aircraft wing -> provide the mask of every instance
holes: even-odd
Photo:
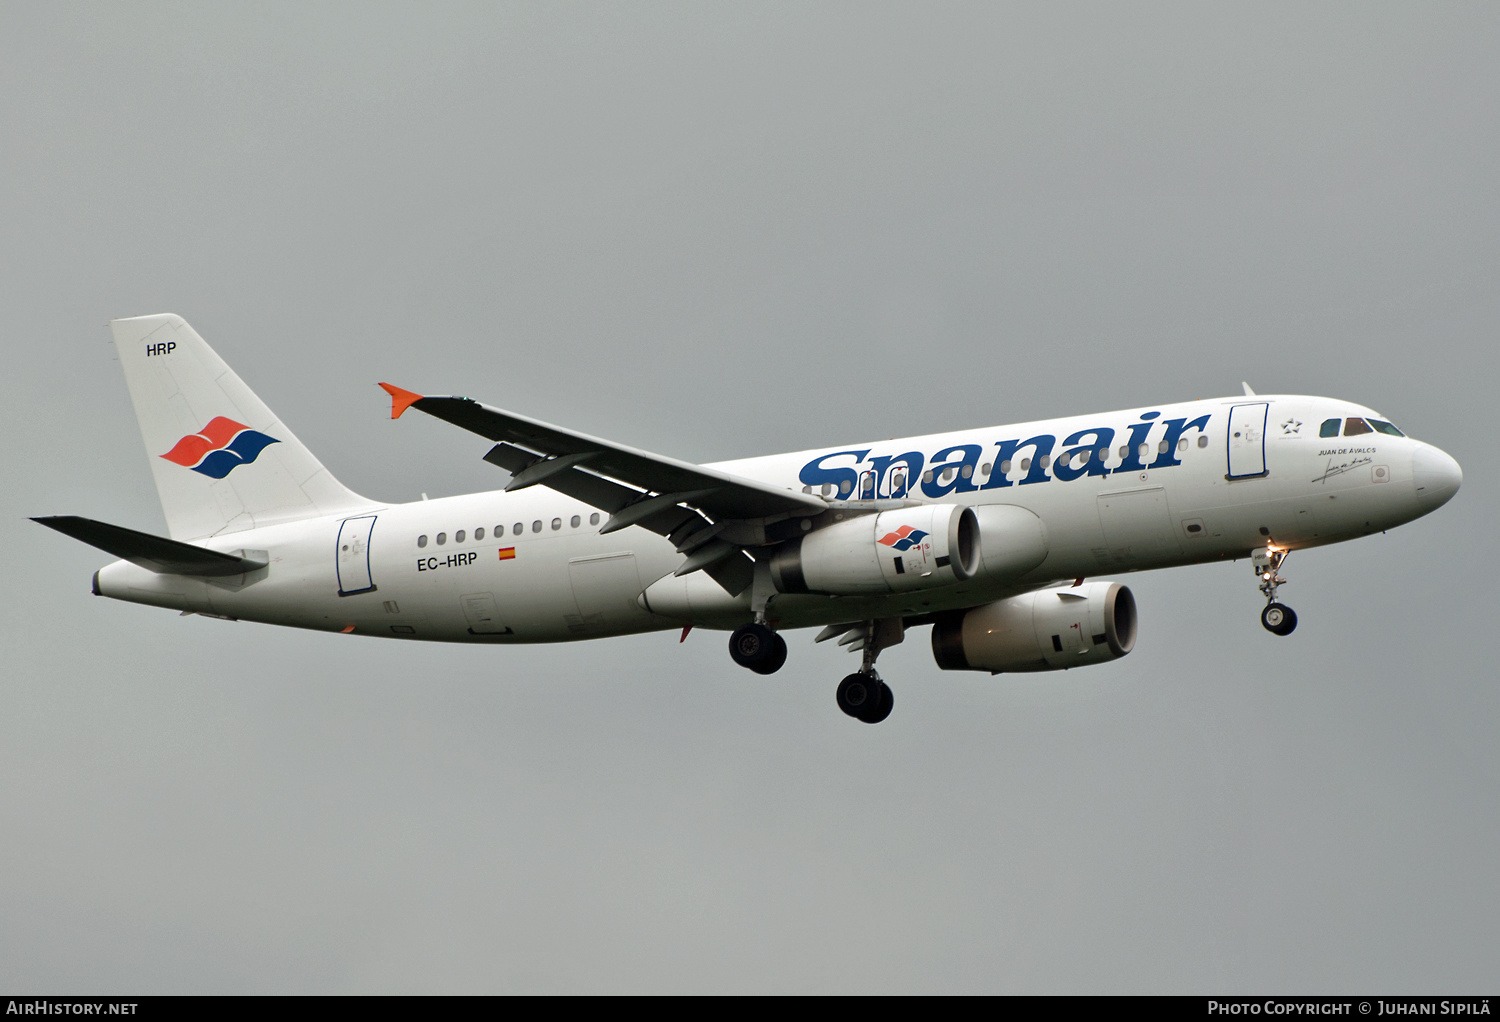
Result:
[[[725,526],[750,520],[760,524],[822,513],[828,506],[821,498],[774,486],[608,441],[456,396],[422,396],[382,382],[392,399],[392,419],[412,407],[497,442],[484,459],[513,473],[507,491],[541,483],[611,514],[600,530],[603,534],[637,524],[672,540],[688,558],[679,574],[702,568],[734,594],[749,584],[749,563],[741,552],[745,544],[725,540],[736,533]]]

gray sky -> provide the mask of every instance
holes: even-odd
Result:
[[[63,992],[922,991],[1053,992],[1488,992],[1500,974],[1500,753],[1497,749],[1494,388],[1500,376],[1500,9],[1491,4],[581,5],[73,5],[0,1],[0,307],[8,316],[0,612],[0,988]],[[421,416],[392,423],[377,379],[432,393],[455,392],[673,456],[702,460],[1235,393],[1239,384],[1364,402],[1460,459],[1466,484],[1452,505],[1387,535],[1297,555],[1286,564],[1301,627],[1282,641],[1259,627],[1260,597],[1245,563],[1131,576],[1144,623],[1128,659],[1062,675],[995,677],[937,671],[923,629],[881,658],[897,710],[875,729],[842,717],[832,687],[856,660],[793,632],[788,667],[766,679],[732,666],[719,632],[507,649],[393,643],[206,620],[89,597],[89,575],[108,558],[24,520],[71,512],[160,533],[162,516],[105,321],[167,310],[185,316],[347,485],[382,500],[498,486],[478,438]]]

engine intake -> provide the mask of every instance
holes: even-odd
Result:
[[[1115,660],[1131,652],[1137,635],[1137,609],[1131,590],[1118,582],[1097,582],[1075,587],[1043,589],[941,617],[932,631],[933,654],[939,668],[946,670],[984,670],[992,673],[1056,670]]]
[[[770,572],[779,593],[816,593],[838,595],[896,592],[935,587],[969,579],[979,571],[981,565],[978,522],[971,508],[950,504],[932,504],[863,515],[827,526],[779,546],[771,557]]]

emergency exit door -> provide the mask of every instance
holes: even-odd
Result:
[[[1266,475],[1265,452],[1265,432],[1269,404],[1262,402],[1232,406],[1228,430],[1228,479],[1250,478]]]
[[[370,566],[369,543],[376,516],[364,516],[345,520],[341,525],[338,540],[336,562],[339,597],[373,591],[377,588],[372,579]]]

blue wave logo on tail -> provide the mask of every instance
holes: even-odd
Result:
[[[266,446],[280,441],[226,417],[218,416],[213,419],[198,433],[182,437],[171,450],[160,457],[208,476],[214,479],[222,479],[239,465],[253,463]]]

